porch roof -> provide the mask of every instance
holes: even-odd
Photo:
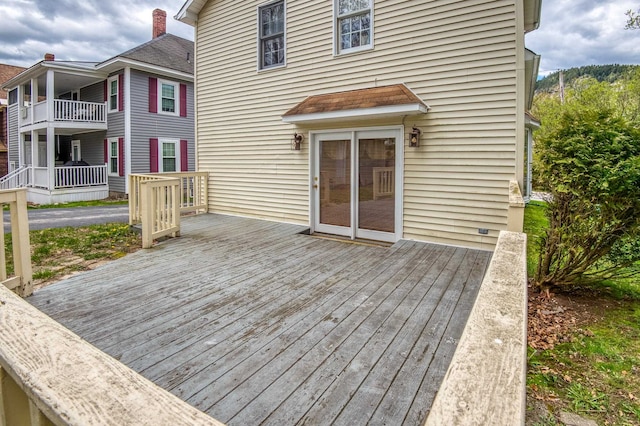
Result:
[[[228,424],[358,423],[423,424],[455,350],[491,256],[491,252],[402,240],[388,247],[304,235],[305,226],[210,214],[183,218],[181,236],[36,291],[28,301],[99,348],[204,412]]]
[[[429,107],[403,83],[393,85],[346,91],[310,96],[285,113],[282,118],[284,122],[295,123],[360,118],[427,113]]]

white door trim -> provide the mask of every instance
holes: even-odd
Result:
[[[404,143],[404,126],[384,126],[380,127],[369,127],[345,129],[334,129],[309,132],[310,148],[309,186],[310,214],[310,233],[323,232],[347,236],[353,239],[357,237],[375,240],[395,242],[401,239],[403,235]],[[358,210],[357,183],[358,163],[357,138],[368,137],[380,137],[381,132],[393,133],[396,140],[395,167],[396,167],[395,194],[394,233],[357,229],[357,214]],[[319,184],[319,141],[330,138],[335,139],[345,139],[350,137],[352,142],[351,191],[351,198],[355,201],[351,203],[351,226],[349,232],[345,233],[343,227],[332,228],[332,225],[321,225],[318,231],[320,210],[319,195],[319,188],[314,187]]]

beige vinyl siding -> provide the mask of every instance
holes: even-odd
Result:
[[[405,137],[403,238],[487,248],[493,248],[500,229],[506,229],[509,181],[516,172],[518,109],[517,92],[518,36],[515,1],[443,0],[420,1],[374,0],[374,50],[334,56],[333,9],[329,0],[287,0],[286,67],[257,71],[256,9],[263,1],[210,0],[200,13],[196,32],[198,139],[198,169],[211,172],[210,211],[305,224],[309,224],[309,130],[353,128],[403,124],[407,134],[414,124],[423,131],[420,148],[409,148]],[[381,120],[314,124],[298,126],[283,123],[280,116],[308,96],[399,83],[404,83],[432,108],[426,115]],[[290,150],[293,132],[303,132],[305,136],[301,151]],[[478,228],[490,229],[489,235],[479,235]]]

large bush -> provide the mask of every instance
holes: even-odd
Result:
[[[538,176],[551,195],[548,212],[550,227],[541,242],[540,258],[534,282],[542,289],[557,287],[565,288],[613,277],[640,259],[639,241],[640,237],[640,132],[619,114],[601,105],[597,108],[574,104],[562,108],[544,130],[536,135],[537,165]]]

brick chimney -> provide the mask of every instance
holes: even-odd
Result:
[[[152,38],[154,39],[166,33],[166,11],[159,9],[154,9],[153,12],[153,31]]]
[[[55,59],[55,55],[51,53],[45,53],[44,58],[45,61],[54,61]]]

